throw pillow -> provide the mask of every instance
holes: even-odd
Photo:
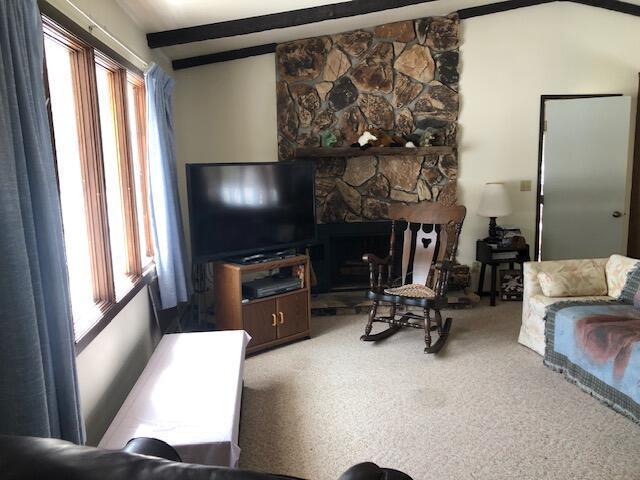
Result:
[[[640,264],[639,264],[631,270],[628,274],[626,281],[619,299],[620,300],[627,303],[632,303],[636,307],[640,307]]]
[[[608,296],[618,299],[620,296],[624,287],[630,271],[640,264],[639,260],[617,254],[612,254],[607,261],[605,267],[605,274],[607,279],[608,291]]]
[[[538,272],[538,280],[544,295],[548,297],[568,297],[591,296],[602,296],[607,295],[607,285],[604,269],[593,262],[586,261],[581,263],[578,267],[559,271],[551,273],[547,272]]]

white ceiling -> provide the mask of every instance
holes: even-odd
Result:
[[[360,28],[365,28],[389,22],[439,15],[445,15],[461,9],[493,3],[500,0],[436,0],[430,2],[363,15],[268,31],[160,48],[166,56],[172,60],[271,43],[277,43],[326,34],[333,34]],[[336,3],[343,0],[155,0],[110,0],[117,2],[134,20],[147,33],[219,22]],[[640,0],[626,0],[626,2],[640,5]],[[546,6],[542,5],[527,8],[543,8]]]
[[[305,8],[318,6],[341,2],[346,0],[265,0],[260,1],[252,0],[116,0],[122,8],[130,14],[143,29],[147,33],[220,22]]]

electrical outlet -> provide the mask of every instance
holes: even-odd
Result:
[[[531,191],[531,188],[532,184],[531,180],[521,180],[520,185],[520,191],[523,192],[527,192]]]

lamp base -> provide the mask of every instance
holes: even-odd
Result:
[[[497,234],[497,227],[496,218],[498,217],[489,217],[490,219],[488,232],[489,236],[483,240],[486,242],[489,243],[500,243],[500,239]]]

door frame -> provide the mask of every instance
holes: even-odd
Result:
[[[627,248],[627,256],[634,258],[640,258],[640,161],[640,96],[638,96],[636,103],[636,119],[634,141],[632,170],[631,173],[631,186],[629,212],[629,222]],[[638,92],[640,95],[640,73],[638,74],[639,80]]]
[[[541,261],[540,237],[541,233],[540,228],[541,215],[540,214],[540,205],[544,205],[544,199],[542,193],[542,175],[543,155],[544,135],[545,133],[546,101],[555,100],[561,100],[587,98],[614,97],[619,97],[624,95],[620,93],[615,94],[577,94],[573,95],[561,94],[556,94],[540,95],[540,102],[539,132],[538,153],[537,181],[536,192],[535,215],[535,228],[534,261]]]

